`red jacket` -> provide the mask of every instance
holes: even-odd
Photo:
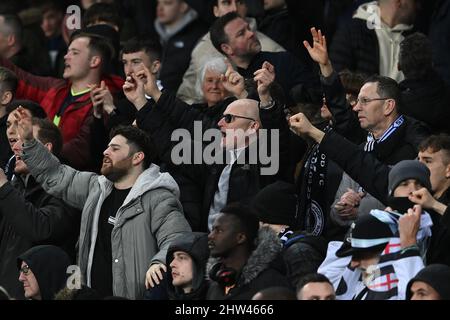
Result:
[[[78,169],[87,169],[90,165],[90,150],[89,146],[90,138],[90,125],[92,122],[92,104],[89,92],[80,96],[66,108],[60,120],[59,125],[63,138],[64,144],[62,155],[65,160],[71,165]],[[65,99],[70,91],[71,83],[65,80],[56,78],[35,76],[17,67],[5,59],[0,59],[0,64],[14,71],[19,79],[16,95],[17,99],[25,99],[34,101],[40,104],[46,112],[48,117],[51,121],[58,112]],[[122,89],[123,80],[116,76],[108,76],[103,79],[113,95]]]

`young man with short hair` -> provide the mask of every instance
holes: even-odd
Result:
[[[306,275],[300,279],[297,288],[297,300],[335,300],[336,296],[335,291],[332,284],[327,277],[319,273],[315,273]]]
[[[62,156],[70,165],[84,169],[92,167],[89,144],[90,136],[90,130],[89,125],[92,120],[92,104],[89,93],[91,84],[99,84],[102,79],[113,93],[119,91],[123,83],[121,79],[115,76],[109,76],[105,74],[111,55],[111,46],[105,38],[92,34],[78,32],[72,36],[68,51],[64,58],[65,64],[63,79],[37,77],[20,69],[5,59],[0,59],[0,64],[9,68],[15,72],[19,80],[19,85],[17,91],[17,98],[23,98],[37,102],[44,108],[50,120],[60,127],[64,141]]]
[[[168,292],[169,298],[176,300],[202,300],[206,298],[206,294],[208,287],[208,282],[206,279],[206,265],[209,255],[207,233],[194,232],[185,234],[182,238],[175,240],[168,249],[166,263],[168,264],[167,281]]]

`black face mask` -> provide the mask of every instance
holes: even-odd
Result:
[[[388,197],[387,198],[387,204],[388,206],[402,214],[407,213],[408,209],[413,208],[415,204],[414,202],[410,201],[408,197],[394,197],[390,196]]]

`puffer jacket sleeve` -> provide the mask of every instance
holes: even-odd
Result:
[[[365,152],[360,148],[335,132],[331,131],[326,133],[320,145],[321,149],[348,174],[351,178],[362,186],[364,190],[383,203],[386,203],[386,199],[388,190],[388,175],[390,170],[388,166],[379,161],[373,154]]]
[[[90,172],[80,172],[68,166],[61,164],[59,160],[53,155],[37,140],[24,143],[22,158],[27,165],[31,173],[36,180],[46,192],[62,200],[71,206],[78,209],[82,209],[87,199],[93,185],[97,180],[97,175]]]
[[[62,241],[66,239],[67,235],[73,232],[73,228],[76,228],[79,212],[72,209],[65,204],[60,200],[48,195],[44,199],[39,207],[27,201],[10,183],[8,183],[0,189],[0,212],[14,228],[17,233],[29,239],[33,242],[50,241]]]
[[[151,230],[156,239],[159,251],[152,259],[151,264],[156,263],[161,263],[166,264],[167,249],[173,241],[184,233],[192,231],[182,212],[182,208],[180,203],[173,193],[164,189],[156,192],[152,198],[151,209]]]

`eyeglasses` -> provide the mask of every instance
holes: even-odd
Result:
[[[222,118],[223,118],[226,123],[230,123],[233,122],[235,118],[240,118],[249,120],[256,121],[255,119],[247,117],[231,114],[223,114]]]
[[[28,275],[30,271],[30,267],[27,265],[23,265],[25,266],[21,267],[19,271],[25,275],[26,276]]]
[[[383,98],[367,98],[363,97],[361,98],[357,98],[356,100],[356,104],[358,103],[362,105],[366,105],[371,102],[374,101],[385,100],[392,99],[387,97]]]

